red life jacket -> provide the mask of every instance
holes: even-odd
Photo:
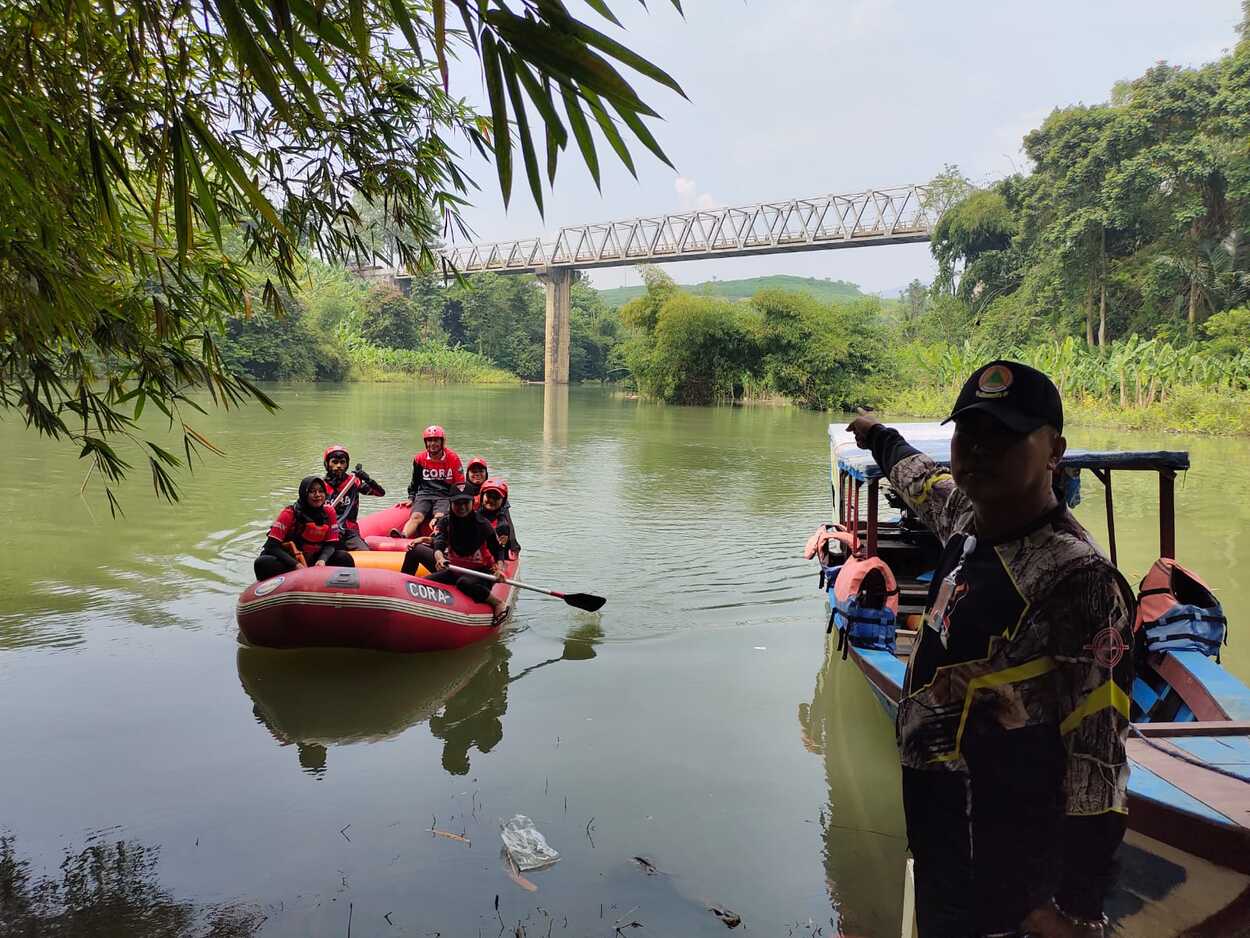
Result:
[[[285,507],[269,530],[269,536],[281,542],[292,541],[295,545],[310,560],[328,543],[338,541],[337,520],[334,509],[326,505],[327,523],[319,524],[307,519],[300,520],[291,506]]]

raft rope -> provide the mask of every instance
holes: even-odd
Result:
[[[1162,746],[1143,734],[1135,725],[1130,723],[1129,726],[1130,732],[1151,747],[1164,754],[1209,771],[1220,774],[1250,786],[1250,781],[1243,777],[1231,771],[1209,763],[1185,752],[1178,747],[1169,748]]]

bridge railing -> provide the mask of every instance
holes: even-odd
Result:
[[[487,271],[534,272],[553,267],[608,267],[643,263],[858,246],[876,243],[900,243],[926,240],[942,209],[925,186],[907,186],[742,206],[686,211],[613,222],[563,227],[552,242],[536,238],[447,247],[442,255],[447,264],[463,273]]]

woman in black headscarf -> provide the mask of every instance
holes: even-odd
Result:
[[[264,547],[253,565],[258,580],[263,580],[305,566],[355,566],[351,555],[341,548],[334,509],[326,504],[326,489],[323,480],[315,475],[301,480],[297,501],[283,509],[271,527]]]

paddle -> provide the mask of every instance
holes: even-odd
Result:
[[[591,594],[577,593],[568,594],[557,591],[530,585],[514,580],[506,578],[502,581],[516,587],[541,593],[560,599],[572,606],[588,611],[597,611],[607,602],[604,597]],[[493,574],[449,564],[447,568],[459,573],[493,581],[497,578]]]
[[[359,488],[362,484],[358,475],[354,474],[350,474],[344,485],[339,491],[337,495],[329,506],[334,509],[339,503],[353,488]],[[362,464],[358,463],[356,467],[356,473],[362,471]]]

